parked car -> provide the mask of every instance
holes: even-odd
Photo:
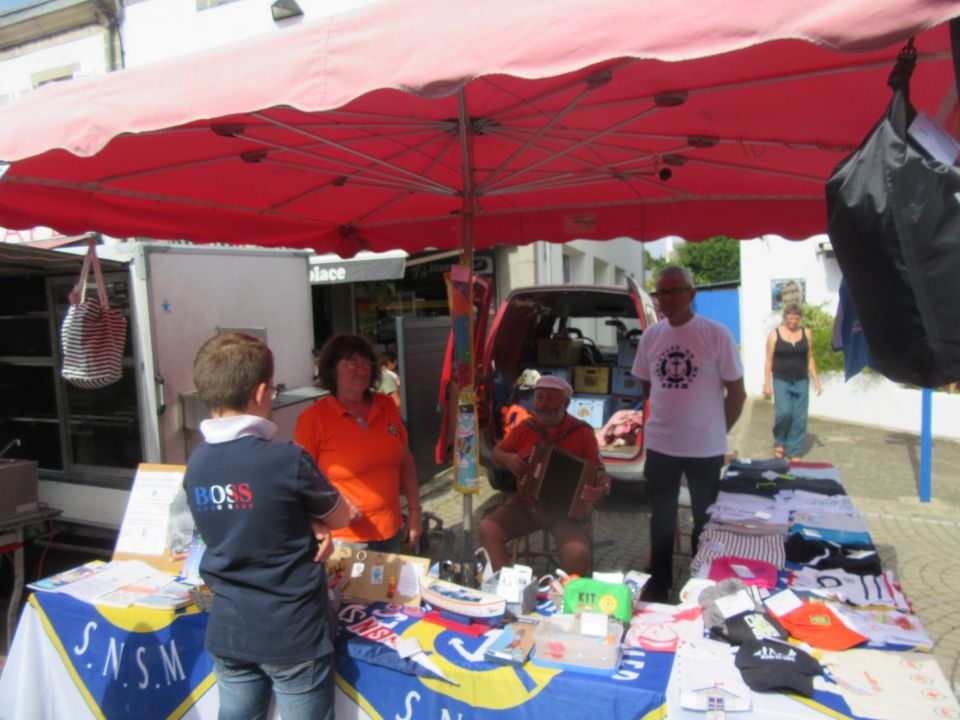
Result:
[[[532,393],[520,387],[526,371],[563,376],[575,389],[569,412],[590,423],[598,433],[607,471],[615,482],[637,485],[643,483],[643,430],[632,437],[636,444],[618,447],[605,445],[600,431],[616,411],[623,409],[645,411],[639,380],[629,375],[639,335],[658,318],[651,297],[630,279],[628,287],[575,285],[535,286],[515,289],[501,304],[485,338],[482,329],[475,338],[476,377],[481,461],[488,469],[488,477],[495,490],[515,490],[515,480],[511,474],[493,467],[489,453],[509,429],[510,414],[532,409]],[[486,317],[487,310],[480,302],[476,308],[478,320]],[[447,397],[446,387],[441,387],[441,398]],[[490,293],[479,292],[476,296],[490,297]]]

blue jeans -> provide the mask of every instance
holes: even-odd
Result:
[[[776,445],[783,447],[786,457],[799,457],[803,448],[807,424],[809,399],[809,379],[790,381],[773,378],[772,383],[774,396],[775,418],[773,433]]]
[[[218,720],[266,720],[272,691],[276,694],[278,711],[284,720],[334,720],[334,667],[333,654],[319,658],[290,665],[260,664],[214,656],[214,670],[218,685],[220,701]]]
[[[699,537],[708,519],[707,508],[716,501],[724,456],[697,458],[671,456],[647,449],[644,471],[652,513],[650,523],[651,545],[650,584],[659,589],[667,590],[673,585],[673,550],[675,541],[677,509],[682,475],[686,475],[691,501],[694,524],[691,540],[692,553],[696,553]]]

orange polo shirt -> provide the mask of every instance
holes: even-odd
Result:
[[[408,436],[395,402],[387,395],[375,392],[366,428],[332,395],[323,396],[298,417],[293,440],[303,447],[316,461],[320,468],[339,491],[350,498],[363,512],[362,518],[345,528],[333,531],[334,537],[343,541],[360,542],[388,539],[398,532],[402,523],[400,500],[400,468]]]

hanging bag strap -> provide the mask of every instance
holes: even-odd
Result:
[[[94,239],[90,238],[88,242],[88,251],[85,257],[78,283],[71,292],[69,297],[71,304],[76,305],[81,304],[85,301],[89,271],[92,265],[94,272],[101,306],[106,309],[110,307],[102,272],[96,250],[96,244]]]
[[[96,251],[96,243],[92,237],[89,242],[89,251],[88,255],[95,274],[99,296],[101,306],[105,309],[109,309],[110,305],[100,264]]]

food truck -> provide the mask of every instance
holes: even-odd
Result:
[[[76,254],[11,244],[0,244],[0,447],[0,499],[5,466],[21,465],[12,460],[36,461],[39,501],[63,511],[61,523],[87,531],[113,533],[119,527],[135,470],[140,463],[182,464],[200,439],[198,424],[207,415],[195,392],[192,380],[192,360],[203,341],[219,331],[240,330],[265,338],[276,356],[275,383],[281,391],[274,404],[274,420],[280,427],[279,439],[291,439],[296,418],[320,393],[313,385],[313,323],[307,251],[207,246],[140,241],[97,246],[111,307],[122,308],[128,319],[122,380],[99,390],[84,390],[69,384],[61,377],[60,327],[68,306],[68,295],[80,275],[85,248],[73,248]],[[18,468],[17,483],[22,483],[22,467]]]

